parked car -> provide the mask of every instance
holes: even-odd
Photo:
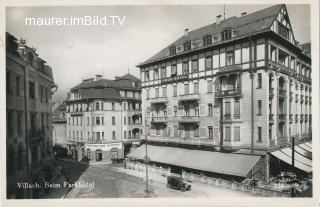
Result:
[[[178,176],[172,176],[172,175],[167,177],[167,188],[171,188],[175,189],[180,190],[183,192],[187,190],[191,190],[191,185],[183,181],[183,178]]]

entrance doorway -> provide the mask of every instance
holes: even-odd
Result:
[[[100,150],[96,150],[96,161],[102,161],[102,151]]]

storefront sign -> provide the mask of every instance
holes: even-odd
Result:
[[[105,151],[109,151],[113,148],[116,148],[121,150],[122,148],[122,143],[110,143],[106,144],[85,144],[85,148],[88,149],[93,150],[91,151],[100,150]]]

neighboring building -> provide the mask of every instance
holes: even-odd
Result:
[[[45,64],[46,62],[40,58],[34,49],[27,46],[25,40],[18,40],[10,34],[6,32],[6,101],[7,149],[7,198],[35,198],[39,197],[41,193],[41,189],[34,189],[18,188],[17,182],[26,182],[30,183],[48,181],[52,178],[52,162],[53,157],[52,144],[52,136],[51,131],[52,127],[51,118],[51,99],[52,91],[55,87],[51,67]]]
[[[66,131],[66,107],[65,103],[63,103],[54,110],[52,116],[52,120],[53,128],[52,132],[53,136],[53,145],[58,145],[64,148],[67,148]]]
[[[186,30],[183,36],[146,61],[138,65],[141,72],[143,123],[147,120],[148,143],[158,146],[156,152],[151,151],[156,147],[151,147],[149,153],[151,161],[169,165],[179,173],[183,170],[198,170],[204,173],[214,173],[221,176],[226,175],[243,178],[252,176],[259,179],[268,180],[271,174],[276,174],[281,167],[291,163],[290,153],[286,156],[291,137],[295,137],[296,144],[311,141],[312,124],[311,111],[311,57],[298,45],[293,32],[285,5],[276,5],[254,13],[221,20],[221,16],[217,16],[217,22],[193,31]],[[311,160],[311,148],[306,147],[299,150],[307,156],[300,159],[299,154],[295,158],[297,171],[308,174],[312,171]],[[164,146],[176,147],[173,154],[163,157],[157,157],[156,153],[170,153]],[[201,151],[214,151],[211,158],[201,157]],[[215,170],[209,171],[217,162],[207,163],[215,157],[220,163]],[[279,158],[284,162],[280,167],[272,161]],[[188,156],[183,156],[184,149],[193,149]],[[199,158],[198,162],[192,162],[190,157]],[[224,164],[231,165],[238,165],[232,169]],[[229,153],[238,153],[233,158]],[[142,146],[141,152],[142,160],[144,155]],[[202,156],[210,156],[206,152]],[[241,173],[234,172],[241,169]],[[178,158],[188,157],[183,160]],[[155,156],[157,160],[151,159]],[[278,150],[283,147],[283,151]]]
[[[86,157],[92,161],[103,161],[108,162],[113,158],[123,158],[133,144],[139,142],[142,131],[141,98],[140,80],[132,75],[128,74],[121,77],[117,77],[113,80],[102,79],[102,75],[97,75],[95,80],[91,79],[83,80],[83,82],[71,89],[66,104],[67,132],[67,141],[69,153],[76,159],[81,160]]]

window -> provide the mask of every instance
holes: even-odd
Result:
[[[220,65],[220,67],[224,67],[226,64],[226,53],[220,53],[219,55],[220,61],[219,59]]]
[[[45,103],[49,103],[48,102],[49,93],[48,88],[45,88]]]
[[[177,85],[173,85],[173,96],[176,97],[177,95]]]
[[[270,54],[269,55],[271,60],[275,62],[276,62],[276,47],[275,47],[271,45],[270,46]]]
[[[257,86],[258,89],[262,88],[262,74],[260,73],[258,73]]]
[[[161,78],[166,78],[167,74],[166,76],[166,68],[164,67],[162,68],[161,69]]]
[[[232,33],[231,29],[226,29],[228,30],[224,30],[222,33],[222,38],[223,42],[225,40],[231,39],[232,35]]]
[[[205,69],[208,70],[212,69],[212,57],[210,56],[208,57],[206,57],[205,62]]]
[[[225,102],[225,116],[226,116],[230,117],[230,112],[231,114],[230,109],[230,102]],[[227,118],[228,117],[226,117],[226,118]]]
[[[105,103],[101,102],[101,110],[104,110],[104,104]]]
[[[257,142],[262,142],[262,127],[258,127],[258,138]]]
[[[112,103],[112,109],[114,112],[115,108],[115,103]]]
[[[208,104],[208,116],[212,116],[213,114],[213,108],[212,104]]]
[[[131,124],[131,117],[128,117],[128,124]]]
[[[250,51],[249,47],[244,47],[246,48],[242,48],[242,63],[250,62],[249,61],[249,51]]]
[[[198,60],[196,59],[197,60],[193,60],[192,63],[192,72],[198,72]]]
[[[265,59],[265,44],[259,44],[261,45],[257,45],[256,50],[256,58],[257,60],[261,60]]]
[[[116,132],[114,131],[112,131],[112,139],[115,140],[116,138]]]
[[[191,42],[185,42],[183,46],[184,46],[184,51],[190,51],[191,49]]]
[[[146,94],[146,99],[149,99],[150,97],[150,91],[148,90],[146,90],[147,96]]]
[[[102,132],[102,140],[104,140],[104,132]]]
[[[241,127],[238,126],[234,127],[234,141],[240,141],[240,128]]]
[[[189,84],[184,84],[184,94],[187,94],[185,95],[189,94]]]
[[[20,86],[21,88],[20,83],[20,77],[18,76],[16,76],[16,95],[19,96],[21,95],[20,90],[21,90]]]
[[[291,63],[290,68],[293,70],[295,70],[295,58],[291,56]]]
[[[89,117],[87,117],[87,126],[89,126],[89,121],[90,123]]]
[[[287,67],[289,67],[288,63],[289,59],[289,55],[286,53],[280,50],[279,51],[278,60],[279,64],[283,65]]]
[[[207,46],[212,44],[212,36],[208,35],[203,38],[203,42],[204,46]]]
[[[34,99],[35,99],[35,84],[31,81],[29,81],[29,98]]]
[[[281,23],[279,21],[277,25],[278,27],[278,34],[286,39],[289,39],[289,29]]]
[[[172,65],[171,68],[171,78],[173,76],[177,76],[177,65]]]
[[[92,117],[92,125],[95,125],[95,117]]]
[[[104,125],[104,117],[102,115],[101,120],[102,125]]]
[[[194,137],[199,137],[199,126],[194,126]]]
[[[95,110],[100,110],[100,106],[99,102],[96,102],[95,105]]]
[[[123,110],[126,110],[126,103],[124,101],[123,106]]]
[[[183,72],[183,74],[188,74],[189,72],[189,62],[183,62],[182,68]]]
[[[167,97],[167,88],[165,87],[161,88],[163,89],[163,97]]]
[[[170,47],[169,51],[170,49],[170,55],[175,55],[176,53],[176,48],[177,47],[174,46]]]
[[[154,72],[154,80],[160,79],[159,78],[159,69],[155,69]]]
[[[258,100],[258,114],[256,115],[262,115],[261,110],[262,105],[262,101],[260,100]]]
[[[95,132],[92,132],[92,140],[95,140]]]
[[[226,53],[227,66],[235,64],[234,63],[234,51],[230,51]]]
[[[100,117],[96,117],[96,125],[100,125]]]
[[[238,100],[237,99],[234,103],[234,118],[236,119],[240,119],[240,101]]]
[[[155,92],[155,97],[158,98],[159,98],[159,88],[155,88],[156,94]]]
[[[12,94],[12,77],[10,72],[6,72],[6,90],[7,94]]]
[[[225,141],[231,141],[231,128],[229,127],[225,127]]]
[[[112,117],[112,125],[116,125],[116,122],[115,117]]]
[[[145,81],[149,81],[150,80],[149,71],[146,71],[145,74]]]
[[[173,107],[174,111],[174,116],[177,116],[177,106],[175,106]]]
[[[198,94],[199,92],[199,83],[197,82],[193,84],[194,86],[194,94]]]
[[[124,117],[124,125],[126,125],[126,123],[127,117]]]
[[[43,94],[44,92],[43,87],[44,86],[40,85],[40,102],[43,102]]]
[[[208,126],[208,137],[209,139],[213,139],[213,127],[212,126]]]
[[[212,93],[213,91],[213,84],[212,80],[208,80],[207,83],[207,93]]]
[[[13,125],[12,120],[13,122],[13,118],[12,115],[13,117],[13,112],[11,111],[7,111],[7,130],[8,134],[12,134],[13,132]]]

